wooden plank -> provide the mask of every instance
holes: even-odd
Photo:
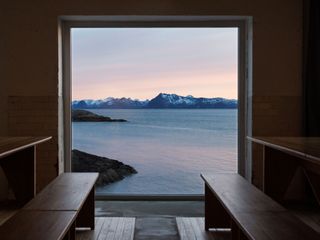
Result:
[[[299,240],[304,239],[313,240],[320,239],[320,235],[318,233],[290,214],[286,212],[260,212],[259,214],[245,213],[239,213],[236,220],[237,223],[248,238],[248,239],[271,240],[271,239],[276,240]]]
[[[294,214],[296,216],[302,221],[309,226],[319,233],[320,233],[320,210],[318,209],[311,208],[309,207],[304,209],[299,206],[298,209],[290,209],[290,212]]]
[[[320,239],[320,235],[297,218],[269,197],[257,189],[238,174],[226,173],[228,174],[202,175],[203,179],[219,200],[233,219],[233,237],[240,239],[245,238],[244,233],[248,239],[280,239]]]
[[[320,137],[247,137],[248,140],[282,151],[292,155],[312,161],[316,163],[320,164]]]
[[[212,232],[206,231],[205,232],[204,225],[204,218],[194,218],[182,217],[178,217],[177,219],[176,217],[177,226],[179,233],[180,239],[183,240],[215,240],[215,239],[211,233]]]
[[[209,240],[214,239],[209,231],[205,231],[204,228],[201,228],[197,220],[197,218],[189,218],[190,223],[193,229],[194,229],[194,234],[195,232],[196,239],[200,239]]]
[[[16,201],[12,200],[10,201],[5,201],[0,204],[0,225],[1,225],[5,222],[20,210],[20,206],[18,205],[17,205]]]
[[[69,229],[74,221],[76,216],[76,212],[72,211],[25,211],[21,210],[1,226],[0,227],[0,232],[1,240],[17,240],[21,239],[28,240],[42,239],[51,240],[59,240],[64,238],[68,233]]]
[[[296,204],[288,205],[288,210],[294,215],[302,221],[307,225],[312,228],[317,232],[320,233],[320,211],[319,207],[315,204],[311,204]]]
[[[113,218],[105,218],[105,222],[102,230],[99,235],[98,240],[104,240],[108,239],[108,240],[113,238],[114,235],[116,230],[119,218],[115,217],[111,217]]]
[[[0,137],[0,158],[2,158],[9,155],[22,150],[39,144],[47,141],[51,139],[53,137]]]
[[[185,218],[183,222],[184,222],[186,230],[191,239],[194,240],[192,239],[196,240],[197,238],[196,234],[192,225],[189,218]]]
[[[181,240],[187,240],[188,238],[188,236],[183,222],[183,218],[181,217],[177,217],[176,220],[178,230],[179,234]]]
[[[226,229],[214,229],[210,231],[209,231],[214,240],[230,240],[231,238],[231,228],[230,230]],[[204,229],[205,221],[204,221],[205,219],[200,217],[196,218],[196,219],[200,228],[200,229]],[[208,231],[205,232],[208,233]]]
[[[107,238],[107,235],[110,228],[110,226],[112,223],[114,219],[115,218],[103,218],[104,221],[103,224],[102,228],[98,237],[97,240],[103,240]]]
[[[187,217],[185,220],[184,218],[182,222],[186,231],[186,233],[188,237],[189,240],[196,240],[196,238],[192,228],[190,225],[189,221],[187,221]]]
[[[236,215],[237,212],[250,212],[273,211],[286,211],[286,209],[279,204],[274,201],[258,189],[252,185],[240,175],[235,173],[223,173],[221,174],[217,173],[210,175],[201,175],[205,182],[221,203],[228,212]]]
[[[97,240],[102,229],[104,222],[105,219],[101,217],[97,217],[96,219],[95,217],[95,229],[93,230],[84,229],[80,230],[77,229],[76,235],[76,239],[79,240]]]
[[[63,173],[54,180],[43,190],[38,194],[36,198],[32,199],[23,209],[28,210],[73,210],[77,211],[81,208],[92,189],[98,177],[98,173]]]
[[[115,236],[118,226],[119,222],[120,222],[120,218],[118,217],[114,217],[113,220],[109,226],[108,233],[106,239],[108,239],[113,240]]]
[[[124,218],[119,218],[119,220],[118,224],[117,229],[113,238],[113,240],[123,239],[122,238],[122,237],[124,229],[124,225],[125,223]],[[110,240],[112,240],[111,238]]]
[[[179,218],[180,220],[181,221],[177,221],[177,223],[179,234],[181,239],[189,240],[193,240],[194,238],[195,237],[191,234],[190,229],[189,227],[188,229],[188,225],[185,221],[184,218]],[[180,236],[180,232],[181,230],[182,234]]]
[[[77,231],[76,239],[79,240],[133,240],[134,232],[135,218],[110,217],[99,217],[95,219],[96,226],[95,230],[85,230]]]
[[[123,233],[122,239],[125,240],[133,240],[134,236],[135,220],[135,218],[124,218],[125,222]]]
[[[0,211],[0,226],[2,225],[9,219],[18,212],[18,209],[3,209],[1,210]]]

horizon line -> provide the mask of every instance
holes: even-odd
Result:
[[[134,100],[143,101],[149,101],[154,98],[161,94],[174,95],[176,95],[182,97],[186,97],[190,96],[194,98],[221,98],[229,100],[238,100],[238,98],[231,98],[219,96],[211,97],[205,97],[201,96],[201,97],[194,96],[191,94],[185,95],[181,95],[174,93],[166,93],[160,92],[155,96],[150,99],[143,99],[128,97],[123,97],[125,96],[119,97],[111,97],[111,96],[100,98],[86,98],[76,99],[72,99],[72,101],[76,101],[93,100],[95,101],[100,100],[104,100],[110,98],[120,99],[123,98]]]

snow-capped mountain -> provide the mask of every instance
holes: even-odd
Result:
[[[218,98],[196,98],[190,95],[188,96],[181,96],[174,94],[170,94],[160,93],[160,94],[151,100],[149,101],[148,106],[150,108],[236,108],[237,106],[237,100],[232,99]]]
[[[77,109],[90,109],[94,108],[111,109],[126,109],[149,108],[237,108],[238,103],[236,99],[214,98],[196,98],[190,95],[188,96],[181,96],[174,94],[159,93],[154,99],[142,101],[136,99],[134,100],[130,98],[114,98],[110,97],[102,100],[78,100],[72,102],[72,108]]]
[[[148,100],[144,101],[141,101],[136,99],[134,100],[130,98],[116,98],[108,97],[108,98],[101,100],[89,100],[91,99],[85,100],[77,100],[72,102],[72,108],[77,109],[95,109],[99,108],[104,109],[128,109],[143,108],[147,105],[149,101]]]

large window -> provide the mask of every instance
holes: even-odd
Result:
[[[240,120],[245,119],[244,102],[246,93],[244,89],[243,52],[240,48],[241,35],[239,26],[217,27],[210,26],[196,27],[164,27],[122,26],[92,28],[70,27],[70,84],[71,88],[70,105],[72,110],[71,137],[72,160],[70,164],[73,171],[100,171],[101,175],[97,189],[97,194],[134,195],[203,195],[203,184],[199,176],[201,172],[239,171],[244,165],[239,161],[243,156],[244,127]]]

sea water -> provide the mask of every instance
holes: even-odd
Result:
[[[85,152],[118,160],[135,168],[138,172],[120,181],[97,189],[97,194],[179,194],[203,194],[203,182],[200,177],[200,173],[205,173],[227,171],[236,171],[237,167],[237,109],[111,109],[91,110],[95,113],[117,119],[125,119],[129,122],[76,122],[72,124],[72,147]]]

